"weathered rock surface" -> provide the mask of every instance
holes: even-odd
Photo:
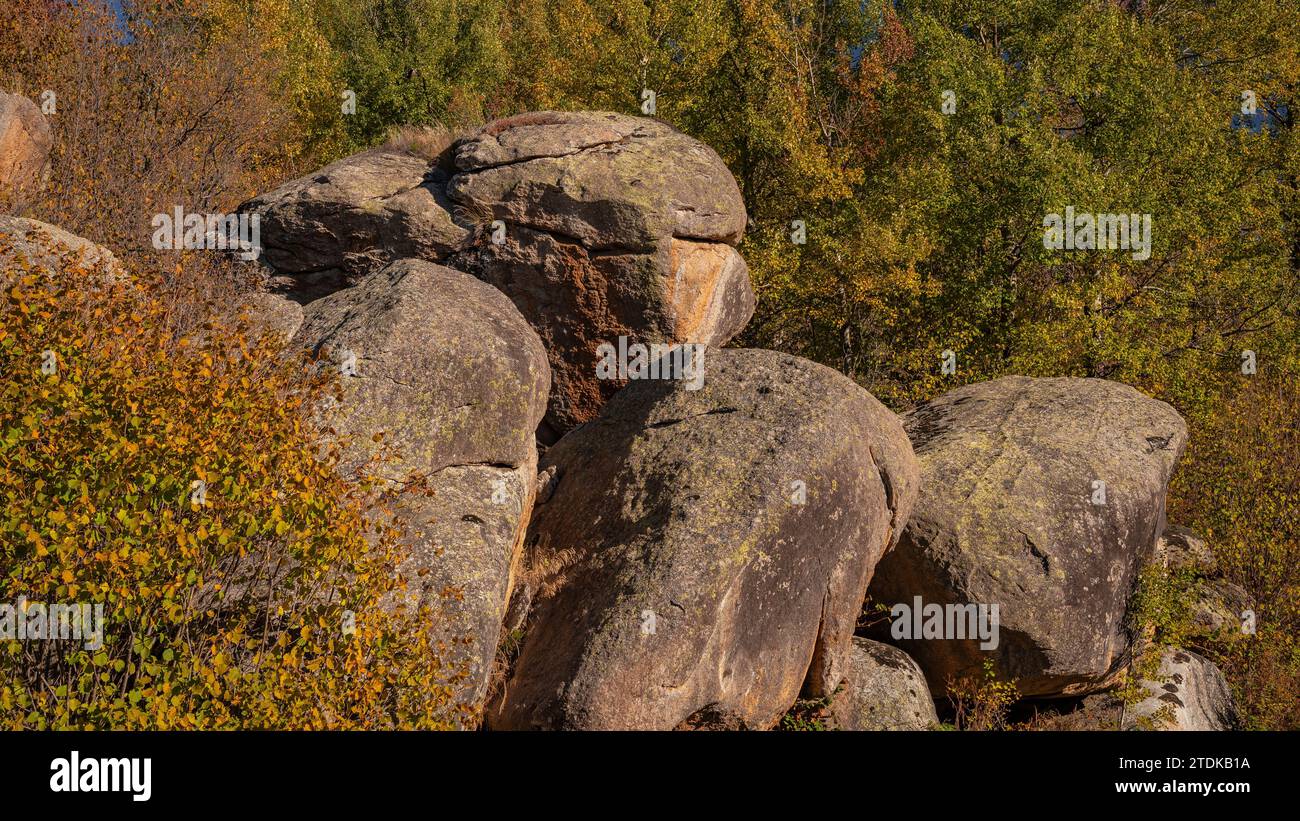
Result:
[[[424,475],[433,495],[403,494],[394,511],[406,529],[410,558],[402,568],[411,598],[446,611],[446,619],[432,630],[435,639],[448,641],[452,653],[464,652],[470,674],[461,697],[474,704],[484,696],[536,486],[535,429],[545,409],[549,373],[544,353],[536,335],[502,293],[468,275],[424,261],[404,260],[391,264],[353,287],[308,304],[294,343],[308,346],[342,368],[343,400],[326,411],[328,421],[346,440],[344,469],[360,468],[389,445],[388,458],[364,469],[397,485],[415,474]],[[448,586],[462,591],[461,600],[441,598],[441,591]],[[469,647],[460,652],[454,639],[468,636]]]
[[[1123,729],[1220,731],[1237,729],[1238,713],[1226,681],[1217,666],[1197,654],[1176,648],[1167,648],[1162,655],[1158,675],[1154,681],[1143,681],[1142,686],[1151,694],[1138,704],[1124,711]]]
[[[1149,560],[1164,526],[1166,484],[1186,441],[1186,424],[1171,407],[1117,383],[1097,379],[1009,377],[959,388],[908,413],[903,419],[921,466],[921,495],[898,547],[880,562],[869,593],[874,601],[891,606],[921,596],[925,604],[997,604],[1000,609],[999,646],[993,652],[1001,677],[1016,678],[1022,696],[1078,695],[1103,688],[1116,674],[1129,641],[1123,620],[1140,566]],[[918,661],[935,693],[946,692],[947,679],[979,671],[983,655],[976,640],[904,640],[897,643]]]
[[[239,211],[260,215],[262,259],[280,274],[272,280],[273,286],[304,301],[327,295],[400,258],[442,259],[462,242],[468,231],[454,222],[445,193],[447,173],[425,158],[402,150],[376,149],[351,156],[243,204]]]
[[[536,327],[550,354],[554,383],[547,424],[556,435],[592,418],[621,384],[596,379],[597,347],[625,335],[633,342],[725,344],[746,325],[755,305],[745,263],[731,246],[739,241],[747,221],[743,201],[729,170],[710,148],[654,120],[597,112],[540,112],[496,121],[454,149],[458,172],[448,184],[449,197],[481,228],[453,264],[503,289]],[[489,227],[496,219],[505,224],[505,235],[495,242]]]
[[[832,729],[873,731],[926,730],[938,725],[938,717],[923,673],[914,660],[904,652],[892,646],[860,637],[854,637],[845,680],[832,699],[828,711],[827,726]]]
[[[53,132],[45,116],[34,102],[24,96],[0,92],[0,204],[7,206],[15,204],[35,191],[42,183],[47,161],[53,142]]]
[[[693,342],[720,346],[742,329],[755,307],[746,265],[738,253],[728,246],[672,240],[655,253],[591,255],[583,247],[519,226],[499,246],[490,244],[458,255],[455,263],[505,291],[534,325],[548,350],[554,379],[552,398],[546,419],[552,440],[572,427],[592,418],[624,382],[597,378],[598,347],[605,342],[616,346],[621,335],[634,342]],[[665,271],[681,268],[682,276],[665,279]]]
[[[449,184],[454,200],[511,223],[573,239],[590,250],[654,249],[666,236],[737,244],[747,223],[744,204],[735,181],[713,149],[656,120],[601,112],[537,112],[495,121],[454,149],[458,173]]]
[[[771,351],[708,349],[700,389],[689,391],[683,381],[637,380],[616,395],[597,418],[561,439],[545,455],[543,471],[556,468],[550,499],[536,508],[529,530],[528,564],[534,592],[520,655],[488,722],[492,728],[662,729],[703,724],[765,728],[777,721],[804,688],[812,695],[828,694],[847,674],[854,626],[873,567],[906,521],[917,491],[917,468],[898,418],[862,389],[834,370]]]
[[[1211,573],[1215,571],[1216,564],[1213,553],[1204,539],[1190,529],[1169,524],[1157,542],[1154,560],[1170,571],[1189,570],[1198,573]]]
[[[24,263],[29,271],[41,269],[55,270],[64,265],[80,266],[88,271],[98,271],[109,276],[120,276],[124,272],[115,256],[105,248],[86,239],[49,224],[30,219],[0,215],[0,284],[6,283]]]

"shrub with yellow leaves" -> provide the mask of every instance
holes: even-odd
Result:
[[[397,574],[399,535],[374,503],[375,489],[344,480],[335,469],[338,449],[320,445],[307,411],[331,386],[265,334],[254,339],[247,323],[208,323],[193,334],[175,334],[155,279],[108,275],[67,256],[49,267],[19,256],[0,281],[0,602],[91,603],[103,606],[103,647],[67,640],[0,639],[0,727],[45,729],[444,728],[473,721],[452,694],[463,672],[447,668],[427,638],[428,612],[404,613],[380,605],[404,584]]]

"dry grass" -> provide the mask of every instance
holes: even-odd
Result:
[[[380,147],[386,150],[404,151],[434,162],[440,161],[454,144],[468,136],[467,132],[453,130],[441,125],[401,125],[391,129],[385,141]]]
[[[481,132],[489,136],[496,136],[511,128],[532,125],[546,125],[563,123],[566,119],[562,113],[546,111],[547,112],[531,112],[501,119],[490,124]]]

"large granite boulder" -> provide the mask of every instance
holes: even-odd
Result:
[[[34,102],[24,96],[0,92],[0,207],[8,208],[18,204],[37,190],[42,183],[47,161],[53,142],[53,132],[45,116]]]
[[[1166,648],[1161,658],[1158,672],[1154,679],[1140,682],[1149,695],[1136,705],[1125,709],[1122,729],[1224,731],[1238,728],[1238,712],[1226,681],[1217,666],[1197,654],[1176,648]]]
[[[981,651],[978,638],[889,638],[917,659],[935,693],[945,693],[948,680],[979,672],[985,653],[993,654],[1000,677],[1015,678],[1022,696],[1076,696],[1108,686],[1119,672],[1129,641],[1124,618],[1140,567],[1149,560],[1164,526],[1166,484],[1187,439],[1186,425],[1173,408],[1121,384],[1097,379],[1009,377],[959,388],[906,414],[904,422],[921,466],[921,496],[899,544],[879,565],[869,593],[873,601],[891,607],[921,599],[925,606],[997,605],[1000,619],[997,648]]]
[[[419,260],[401,260],[386,267],[355,286],[307,304],[293,343],[311,348],[325,361],[340,367],[343,399],[323,409],[324,420],[344,444],[343,470],[362,470],[395,488],[419,478],[431,493],[401,493],[394,508],[411,554],[401,569],[408,582],[409,602],[428,604],[445,615],[431,630],[432,638],[447,643],[450,663],[464,663],[469,673],[460,697],[473,705],[484,697],[536,487],[535,429],[545,409],[549,370],[537,335],[499,291],[461,272]],[[459,596],[442,596],[449,587]]]
[[[560,439],[545,455],[549,499],[537,507],[529,529],[527,567],[535,584],[521,649],[501,697],[488,714],[491,728],[665,729],[706,725],[765,728],[777,721],[804,689],[811,696],[829,695],[849,671],[853,630],[874,565],[897,537],[917,494],[917,467],[898,418],[861,388],[833,370],[795,357],[762,350],[708,349],[703,355],[703,382],[639,379],[617,394],[597,418]]]
[[[901,650],[886,644],[854,636],[846,677],[828,705],[826,723],[829,729],[864,731],[928,730],[938,726],[937,713],[923,674],[917,663]]]
[[[747,223],[743,200],[728,169],[710,148],[655,120],[598,112],[539,112],[493,122],[454,149],[457,174],[449,181],[448,196],[479,226],[470,245],[456,255],[455,264],[506,291],[539,332],[551,358],[554,386],[546,423],[556,435],[592,418],[622,383],[596,380],[597,348],[624,336],[633,342],[725,344],[746,325],[755,306],[746,266],[734,249]],[[503,235],[489,229],[498,219],[504,227]]]
[[[343,159],[245,203],[240,210],[260,217],[261,259],[276,271],[271,286],[304,301],[330,294],[398,258],[442,259],[462,242],[468,231],[454,222],[445,193],[446,173],[425,157],[405,150],[375,149]]]

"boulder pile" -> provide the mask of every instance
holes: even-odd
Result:
[[[545,347],[553,376],[543,437],[550,441],[592,418],[620,385],[596,379],[596,348],[621,336],[644,343],[725,344],[745,326],[755,306],[745,263],[735,250],[746,225],[745,207],[735,180],[713,150],[657,121],[609,113],[537,112],[495,121],[431,159],[396,149],[371,150],[342,160],[246,203],[240,210],[261,215],[263,259],[274,269],[273,287],[302,302],[342,289],[393,260],[408,257],[447,263],[503,290],[537,332]]]
[[[423,493],[399,495],[394,512],[405,531],[405,599],[385,606],[442,602],[441,616],[426,629],[467,671],[459,693],[491,729],[772,729],[800,699],[821,705],[827,726],[843,729],[931,729],[954,682],[993,668],[1027,699],[1075,698],[1115,688],[1135,656],[1128,614],[1143,566],[1196,562],[1207,589],[1204,618],[1230,627],[1241,598],[1216,580],[1194,535],[1165,525],[1165,489],[1188,437],[1175,409],[1122,384],[1096,379],[1009,377],[961,387],[897,416],[852,380],[829,368],[782,352],[725,347],[747,324],[756,301],[738,246],[748,220],[737,184],[716,152],[656,120],[599,112],[538,112],[495,121],[430,156],[392,145],[356,154],[251,200],[240,210],[259,217],[267,288],[247,301],[261,321],[341,375],[341,398],[318,409],[342,449],[344,471],[366,472],[394,491],[418,480]],[[1131,724],[1225,728],[1235,715],[1220,673],[1198,655],[1171,649],[1147,705],[1130,713]],[[0,184],[31,177],[44,161],[39,115],[0,94],[0,145],[34,146],[4,153]],[[37,224],[3,217],[0,246],[21,254]],[[65,247],[108,253],[65,235]]]

